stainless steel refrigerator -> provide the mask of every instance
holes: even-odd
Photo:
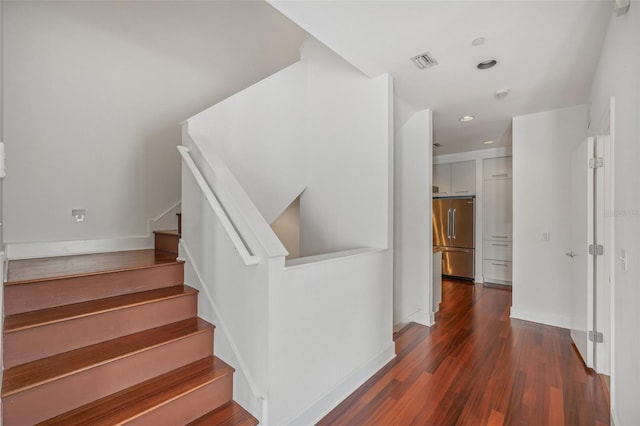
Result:
[[[442,251],[442,274],[448,276],[473,280],[475,276],[474,262],[475,258],[474,234],[475,212],[475,197],[456,197],[454,198],[434,198],[432,219],[433,225],[433,241],[434,247]]]

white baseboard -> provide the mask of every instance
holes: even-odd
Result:
[[[409,323],[414,322],[425,326],[430,327],[435,324],[435,312],[431,312],[427,313],[426,311],[416,311],[405,318],[401,321],[394,324],[393,331],[395,333],[399,331],[409,324]]]
[[[49,257],[106,252],[111,252],[131,250],[150,249],[154,247],[154,241],[152,236],[141,236],[137,237],[130,237],[109,239],[87,240],[43,242],[6,243],[6,255],[9,260]]]
[[[622,424],[619,419],[616,411],[613,406],[612,408],[611,406],[610,412],[610,416],[611,426],[615,426],[619,425],[622,426]]]
[[[511,318],[523,320],[558,327],[567,329],[571,329],[571,322],[569,317],[560,315],[542,313],[520,310],[512,307],[510,313]]]
[[[434,322],[435,317],[433,313],[422,310],[421,311],[417,311],[412,314],[407,318],[407,322],[414,322],[429,327],[433,325],[435,321]]]
[[[346,377],[332,389],[310,406],[297,415],[293,419],[284,423],[291,425],[310,425],[315,424],[357,389],[395,357],[395,344],[393,341],[387,348]]]

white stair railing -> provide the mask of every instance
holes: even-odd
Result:
[[[200,189],[218,218],[245,264],[248,265],[255,265],[259,263],[259,258],[251,252],[240,235],[217,198],[198,169],[192,158],[187,147],[179,146],[177,148],[185,164],[193,176]]]

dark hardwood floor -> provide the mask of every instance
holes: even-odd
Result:
[[[599,376],[586,368],[572,345],[568,330],[510,319],[511,290],[498,287],[444,280],[443,285],[443,301],[434,326],[429,328],[413,323],[395,334],[397,357],[326,416],[319,425],[587,425],[608,425],[610,416],[608,394]]]

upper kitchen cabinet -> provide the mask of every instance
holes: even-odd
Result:
[[[434,164],[433,169],[433,186],[438,187],[438,192],[434,192],[433,196],[439,197],[448,196],[463,196],[475,194],[475,161],[460,162],[444,164]]]
[[[451,164],[433,164],[433,186],[438,187],[437,193],[434,188],[433,196],[451,196]]]
[[[461,162],[451,163],[451,171],[452,191],[454,196],[475,195],[475,161],[465,161]]]
[[[483,180],[508,179],[512,179],[512,157],[504,157],[484,159],[483,164]]]

